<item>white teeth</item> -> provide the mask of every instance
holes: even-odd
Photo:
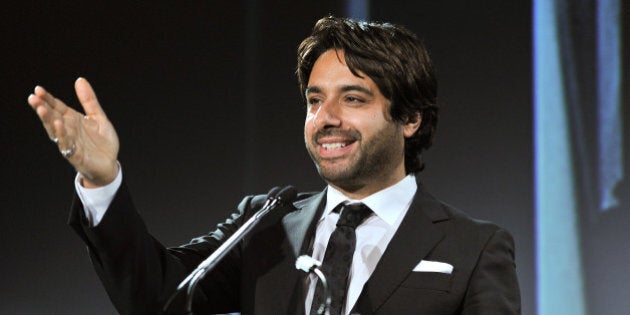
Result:
[[[325,143],[321,145],[323,146],[322,147],[327,150],[331,150],[341,148],[346,146],[346,144],[344,143]]]

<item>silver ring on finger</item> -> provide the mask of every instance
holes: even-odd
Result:
[[[56,144],[60,143],[59,142],[59,139],[57,137],[53,137],[52,139],[51,137],[51,141]]]
[[[76,148],[77,147],[73,144],[70,149],[65,150],[61,150],[61,154],[66,158],[68,158],[72,156],[75,152]]]

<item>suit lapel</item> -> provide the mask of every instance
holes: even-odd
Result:
[[[375,270],[364,287],[355,308],[363,313],[368,314],[375,312],[412,271],[415,266],[431,251],[444,236],[444,232],[433,223],[449,219],[441,204],[425,190],[423,186],[418,182],[418,189],[409,210],[380,260]],[[305,253],[309,250],[317,222],[325,205],[326,190],[312,196],[294,203],[297,210],[289,213],[282,218],[282,223],[295,258]]]
[[[429,253],[444,236],[443,232],[435,226],[433,222],[449,219],[437,200],[427,193],[419,182],[418,189],[409,210],[380,260],[375,270],[364,287],[357,305],[360,308],[370,306],[371,310],[366,309],[362,313],[371,313],[377,310],[412,271],[415,266]]]
[[[281,241],[282,253],[278,256],[273,256],[271,260],[272,268],[268,268],[256,275],[256,299],[252,309],[242,313],[252,313],[256,310],[266,314],[304,314],[304,285],[306,274],[296,270],[295,265],[296,258],[307,251],[309,241],[312,237],[316,219],[320,216],[323,209],[323,202],[326,190],[293,203],[295,209],[272,221],[276,224],[272,229],[273,237],[259,237],[254,240],[266,243],[280,241],[276,236],[282,233],[274,228],[282,229],[285,234]],[[271,248],[276,248],[275,244],[265,244]],[[252,245],[258,249],[267,247],[264,245],[258,246]],[[281,227],[277,225],[280,220]],[[274,250],[268,250],[264,252],[271,252]]]
[[[293,265],[296,258],[303,254],[307,253],[313,236],[317,220],[321,215],[325,204],[324,199],[326,190],[307,198],[294,203],[296,210],[289,213],[282,218],[282,225],[285,231],[287,239],[293,253],[291,264]],[[298,277],[292,292],[287,292],[288,299],[291,303],[287,309],[289,314],[304,314],[304,301],[306,294],[306,289],[303,277]]]
[[[324,199],[327,190],[323,190],[323,191],[306,199],[295,202],[294,205],[297,210],[289,213],[283,217],[282,222],[288,239],[296,257],[306,252],[310,246],[310,241],[312,238],[317,221],[323,210],[325,204]]]

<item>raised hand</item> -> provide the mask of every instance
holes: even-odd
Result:
[[[29,95],[28,100],[29,105],[35,110],[51,140],[57,144],[61,153],[77,171],[82,174],[84,186],[89,188],[102,186],[112,182],[118,173],[117,157],[119,149],[119,141],[115,129],[106,116],[96,97],[95,93],[88,81],[82,77],[75,81],[75,90],[78,98],[85,112],[85,116],[69,107],[40,86],[36,87],[33,94]]]

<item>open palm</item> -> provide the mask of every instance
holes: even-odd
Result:
[[[36,112],[50,138],[58,144],[60,151],[74,168],[82,174],[84,187],[96,187],[105,185],[113,181],[118,172],[117,157],[119,149],[119,141],[115,130],[99,103],[95,93],[88,81],[80,77],[75,83],[75,91],[84,111],[85,115],[71,108],[38,85],[28,99],[28,103]]]

